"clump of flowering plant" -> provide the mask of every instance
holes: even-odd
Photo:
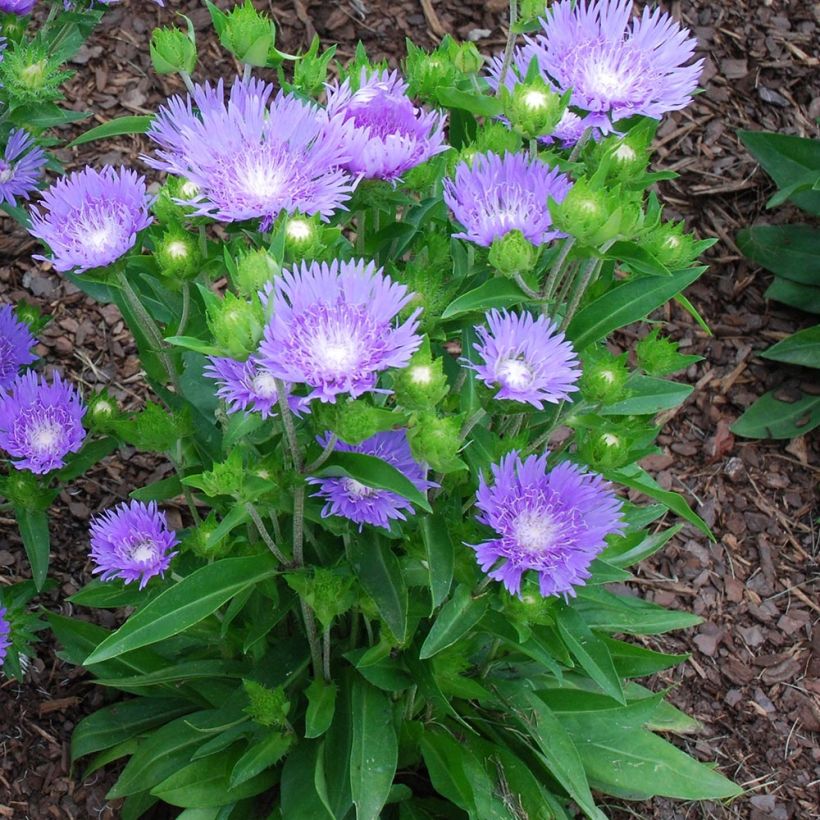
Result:
[[[61,264],[80,289],[118,304],[135,337],[153,400],[127,418],[104,396],[90,398],[92,429],[168,460],[174,472],[95,515],[89,537],[94,580],[70,599],[76,607],[128,608],[114,632],[49,616],[67,657],[127,696],[77,725],[73,757],[128,758],[108,797],[124,799],[123,814],[137,817],[156,801],[221,816],[346,817],[604,817],[591,791],[639,799],[660,795],[688,800],[733,796],[737,787],[666,742],[657,731],[694,729],[693,722],[633,680],[678,662],[628,639],[697,622],[609,586],[631,582],[628,566],[660,548],[682,527],[662,525],[669,512],[708,534],[708,527],[680,498],[658,486],[638,462],[654,449],[655,415],[680,403],[692,388],[666,380],[643,348],[634,367],[606,349],[609,333],[646,317],[698,278],[698,245],[665,223],[647,171],[653,118],[686,102],[699,73],[684,33],[654,11],[633,22],[629,2],[582,2],[545,8],[542,33],[507,50],[487,76],[476,46],[446,40],[427,60],[413,47],[403,76],[370,63],[363,51],[323,90],[332,56],[316,44],[295,59],[276,51],[273,23],[248,2],[225,11],[208,4],[220,41],[243,66],[238,80],[198,77],[193,37],[171,28],[151,38],[156,70],[179,73],[188,90],[141,125],[153,143],[144,161],[162,187],[156,199],[94,212],[122,241],[108,262]],[[130,120],[86,133],[87,141],[125,130]],[[255,75],[259,68],[277,68],[280,90]],[[61,258],[56,232],[34,228]]]

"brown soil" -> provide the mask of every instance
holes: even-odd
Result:
[[[689,527],[660,555],[640,566],[628,590],[667,606],[693,610],[705,620],[700,627],[647,642],[672,652],[691,652],[691,660],[656,681],[657,687],[670,686],[673,702],[702,721],[703,731],[680,741],[694,756],[714,761],[748,791],[732,805],[655,803],[609,808],[614,817],[795,819],[818,817],[820,772],[820,627],[818,623],[818,539],[814,505],[818,465],[817,440],[750,442],[733,438],[728,427],[758,394],[808,378],[806,373],[772,365],[757,357],[760,350],[811,321],[810,317],[763,299],[768,275],[743,260],[732,238],[739,226],[784,216],[765,213],[764,204],[772,186],[737,141],[738,127],[817,135],[812,123],[820,113],[817,48],[820,7],[808,0],[674,0],[671,10],[695,29],[708,60],[703,93],[688,110],[666,118],[660,130],[660,165],[681,175],[662,189],[668,216],[683,217],[698,234],[722,239],[710,254],[711,269],[687,294],[715,332],[710,338],[680,308],[667,308],[666,317],[685,351],[705,357],[685,374],[696,387],[693,397],[669,420],[659,441],[664,452],[646,463],[663,486],[682,492],[716,532],[714,544]],[[0,688],[0,818],[115,818],[118,809],[104,800],[110,774],[74,779],[68,765],[70,733],[81,716],[102,704],[105,694],[89,685],[80,671],[61,663],[48,641],[22,683],[4,681]],[[128,407],[140,403],[143,392],[138,360],[116,308],[98,306],[45,266],[29,260],[35,244],[7,220],[0,220],[0,299],[29,299],[53,316],[38,351],[51,366],[68,372],[90,390],[105,385]],[[276,17],[283,51],[303,48],[315,32],[347,57],[360,38],[375,58],[400,58],[405,36],[429,46],[447,31],[462,39],[473,38],[485,54],[503,46],[505,1],[433,2],[429,0],[342,0],[339,4],[294,0],[264,4]],[[179,11],[189,14],[201,38],[200,76],[230,74],[235,68],[209,35],[208,13],[196,1],[170,2],[164,11],[143,0],[129,0],[107,13],[103,24],[75,60],[77,74],[67,87],[70,106],[95,113],[91,125],[125,114],[147,113],[180,83],[152,75],[145,45],[151,28]],[[59,583],[44,604],[70,613],[65,598],[89,579],[86,527],[90,515],[168,471],[151,459],[124,449],[62,494],[54,508],[52,575]],[[61,152],[67,166],[137,161],[143,141],[131,138]],[[0,585],[22,580],[27,572],[13,520],[0,518]]]

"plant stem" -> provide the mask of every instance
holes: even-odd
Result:
[[[331,433],[327,443],[321,453],[314,462],[305,467],[303,471],[305,475],[309,475],[319,469],[327,460],[333,452],[338,441],[338,438],[335,433]]]
[[[360,255],[364,255],[365,245],[366,221],[366,211],[363,209],[357,212],[356,224],[357,228],[356,241],[356,250]]]
[[[530,287],[525,281],[520,273],[515,273],[513,279],[519,287],[530,299],[537,300],[541,299],[541,294]]]
[[[330,638],[331,630],[329,626],[323,631],[322,642],[322,668],[324,679],[329,682],[331,680],[330,669]]]
[[[472,429],[483,419],[486,414],[485,410],[483,408],[479,408],[472,416],[467,419],[462,428],[460,435],[462,439],[465,439]]]
[[[315,618],[313,612],[304,600],[300,598],[300,605],[306,629],[314,672],[314,677],[318,679],[322,674],[322,658],[319,635],[317,631]]]
[[[183,489],[183,493],[194,521],[197,525],[202,522],[195,504],[192,492],[189,486],[182,481],[184,477],[182,466],[183,461],[182,444],[181,438],[176,441],[176,458],[171,460],[174,466],[175,471],[179,479]]]
[[[515,38],[515,26],[518,16],[518,0],[510,0],[509,7],[509,24],[504,56],[497,89],[496,95],[501,94],[501,89],[505,87],[505,81],[511,65]]]
[[[287,400],[287,390],[282,380],[276,379],[275,383],[277,391],[279,409],[287,441],[294,467],[297,472],[301,472],[303,464],[300,451],[299,451],[293,419]]]
[[[304,549],[303,551],[305,485],[301,483],[294,491],[293,534],[293,556],[294,564],[298,567],[304,566]]]
[[[177,330],[175,335],[182,336],[186,328],[190,313],[191,297],[190,288],[190,284],[187,280],[183,282],[182,291],[182,311]]]
[[[251,502],[247,502],[245,506],[257,530],[270,551],[283,566],[287,566],[289,562],[284,554],[283,554],[269,534],[257,509]]]
[[[561,331],[566,330],[580,302],[583,295],[587,288],[599,271],[602,263],[600,259],[595,258],[587,261],[586,265],[582,269],[575,286],[561,325]]]
[[[185,84],[186,88],[191,95],[193,95],[195,90],[194,85],[189,74],[186,72],[180,72],[180,76]]]
[[[552,296],[570,252],[575,243],[575,237],[569,236],[564,241],[559,255],[553,264],[543,289],[543,299],[547,301],[550,300]]]
[[[568,159],[569,162],[574,162],[578,157],[583,147],[589,140],[592,134],[592,128],[586,128],[572,150]]]
[[[252,73],[252,68],[251,64],[244,64],[243,73],[243,81],[247,82],[247,81],[251,79]]]
[[[141,329],[156,353],[167,373],[170,381],[179,394],[179,386],[177,374],[169,355],[166,350],[166,346],[159,327],[143,305],[127,278],[122,267],[117,274],[118,283],[129,306],[141,325]]]

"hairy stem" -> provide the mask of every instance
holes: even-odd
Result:
[[[472,429],[486,416],[486,412],[483,408],[479,408],[474,414],[467,419],[462,428],[460,435],[462,439],[465,439]]]
[[[333,452],[338,441],[338,438],[335,433],[331,433],[327,443],[322,451],[315,461],[305,467],[303,471],[305,475],[309,475],[319,469],[327,460]]]
[[[602,264],[600,259],[589,259],[582,269],[575,285],[566,311],[561,326],[563,332],[568,326],[580,303],[582,296],[597,274]]]
[[[279,409],[287,442],[294,466],[297,472],[301,472],[303,466],[301,454],[298,445],[293,418],[287,399],[287,390],[282,380],[276,379],[275,383],[277,391]]]
[[[542,295],[530,287],[523,278],[522,273],[514,273],[514,280],[520,289],[526,294],[528,298],[535,300],[539,300]]]
[[[331,627],[324,628],[322,639],[322,668],[324,679],[329,682],[331,680],[330,667],[330,641]]]
[[[286,557],[278,547],[268,532],[260,515],[257,509],[251,502],[247,502],[245,506],[257,530],[265,543],[273,555],[282,565],[287,566],[289,562]]]
[[[504,56],[498,84],[497,95],[501,94],[501,90],[505,85],[506,77],[509,71],[512,61],[513,50],[515,41],[515,27],[518,17],[518,0],[510,0],[509,9],[509,24]]]
[[[318,679],[322,674],[322,657],[320,640],[313,611],[304,600],[300,598],[300,604],[309,644],[314,673],[314,677]]]
[[[543,289],[543,299],[547,301],[551,299],[561,275],[570,252],[575,243],[575,237],[569,236],[564,241],[560,252],[552,266],[549,273]]]

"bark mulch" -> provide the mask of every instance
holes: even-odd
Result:
[[[661,186],[668,216],[682,218],[701,235],[721,238],[709,255],[710,269],[687,294],[713,330],[709,337],[677,305],[666,310],[670,331],[685,351],[705,357],[683,376],[697,388],[686,404],[667,420],[659,442],[664,452],[645,463],[663,486],[683,493],[715,531],[714,543],[687,526],[661,554],[639,566],[626,591],[668,606],[693,610],[705,620],[699,627],[646,642],[665,651],[691,653],[689,661],[652,682],[655,688],[670,687],[671,701],[701,721],[701,732],[678,740],[689,752],[718,766],[748,791],[732,804],[613,803],[606,811],[614,817],[802,820],[820,816],[820,640],[815,490],[819,463],[817,438],[767,443],[734,438],[728,427],[763,391],[807,384],[808,373],[760,360],[759,351],[812,321],[808,316],[764,299],[768,275],[744,261],[732,237],[741,226],[790,216],[763,210],[773,186],[739,144],[736,128],[766,129],[815,137],[820,105],[817,44],[820,6],[808,0],[673,0],[671,10],[695,30],[707,61],[702,93],[688,109],[665,118],[659,133],[659,164],[677,171],[680,178]],[[50,641],[40,646],[25,681],[0,683],[0,818],[116,818],[119,808],[104,799],[113,775],[100,772],[86,779],[69,769],[69,738],[79,718],[103,704],[106,693],[89,685],[81,672],[60,662]],[[13,302],[25,297],[52,315],[38,351],[51,366],[68,372],[90,391],[105,386],[126,406],[138,406],[144,397],[138,359],[116,308],[94,304],[43,264],[30,260],[35,244],[7,220],[0,220],[0,299]],[[446,2],[427,0],[343,0],[335,4],[306,0],[265,3],[278,21],[280,46],[288,52],[304,48],[315,33],[348,57],[361,39],[374,57],[395,60],[403,53],[405,35],[429,47],[445,33],[475,41],[485,54],[501,49],[504,39],[505,0]],[[181,11],[190,16],[201,38],[200,76],[230,74],[235,68],[210,36],[207,11],[195,0],[171,1],[163,11],[150,3],[131,0],[113,8],[76,60],[67,95],[70,107],[95,112],[84,128],[120,115],[149,113],[179,83],[152,75],[145,45],[151,28]],[[65,598],[91,578],[87,554],[87,521],[93,513],[125,497],[132,488],[164,476],[169,467],[128,449],[113,456],[61,495],[54,509],[52,571],[58,586],[44,597],[44,605],[70,614]],[[125,138],[61,153],[66,166],[125,162],[137,166],[144,139]],[[27,572],[13,521],[0,517],[0,585],[22,580]],[[624,346],[647,329],[634,327],[618,340]],[[100,624],[114,627],[114,615],[95,612]]]

